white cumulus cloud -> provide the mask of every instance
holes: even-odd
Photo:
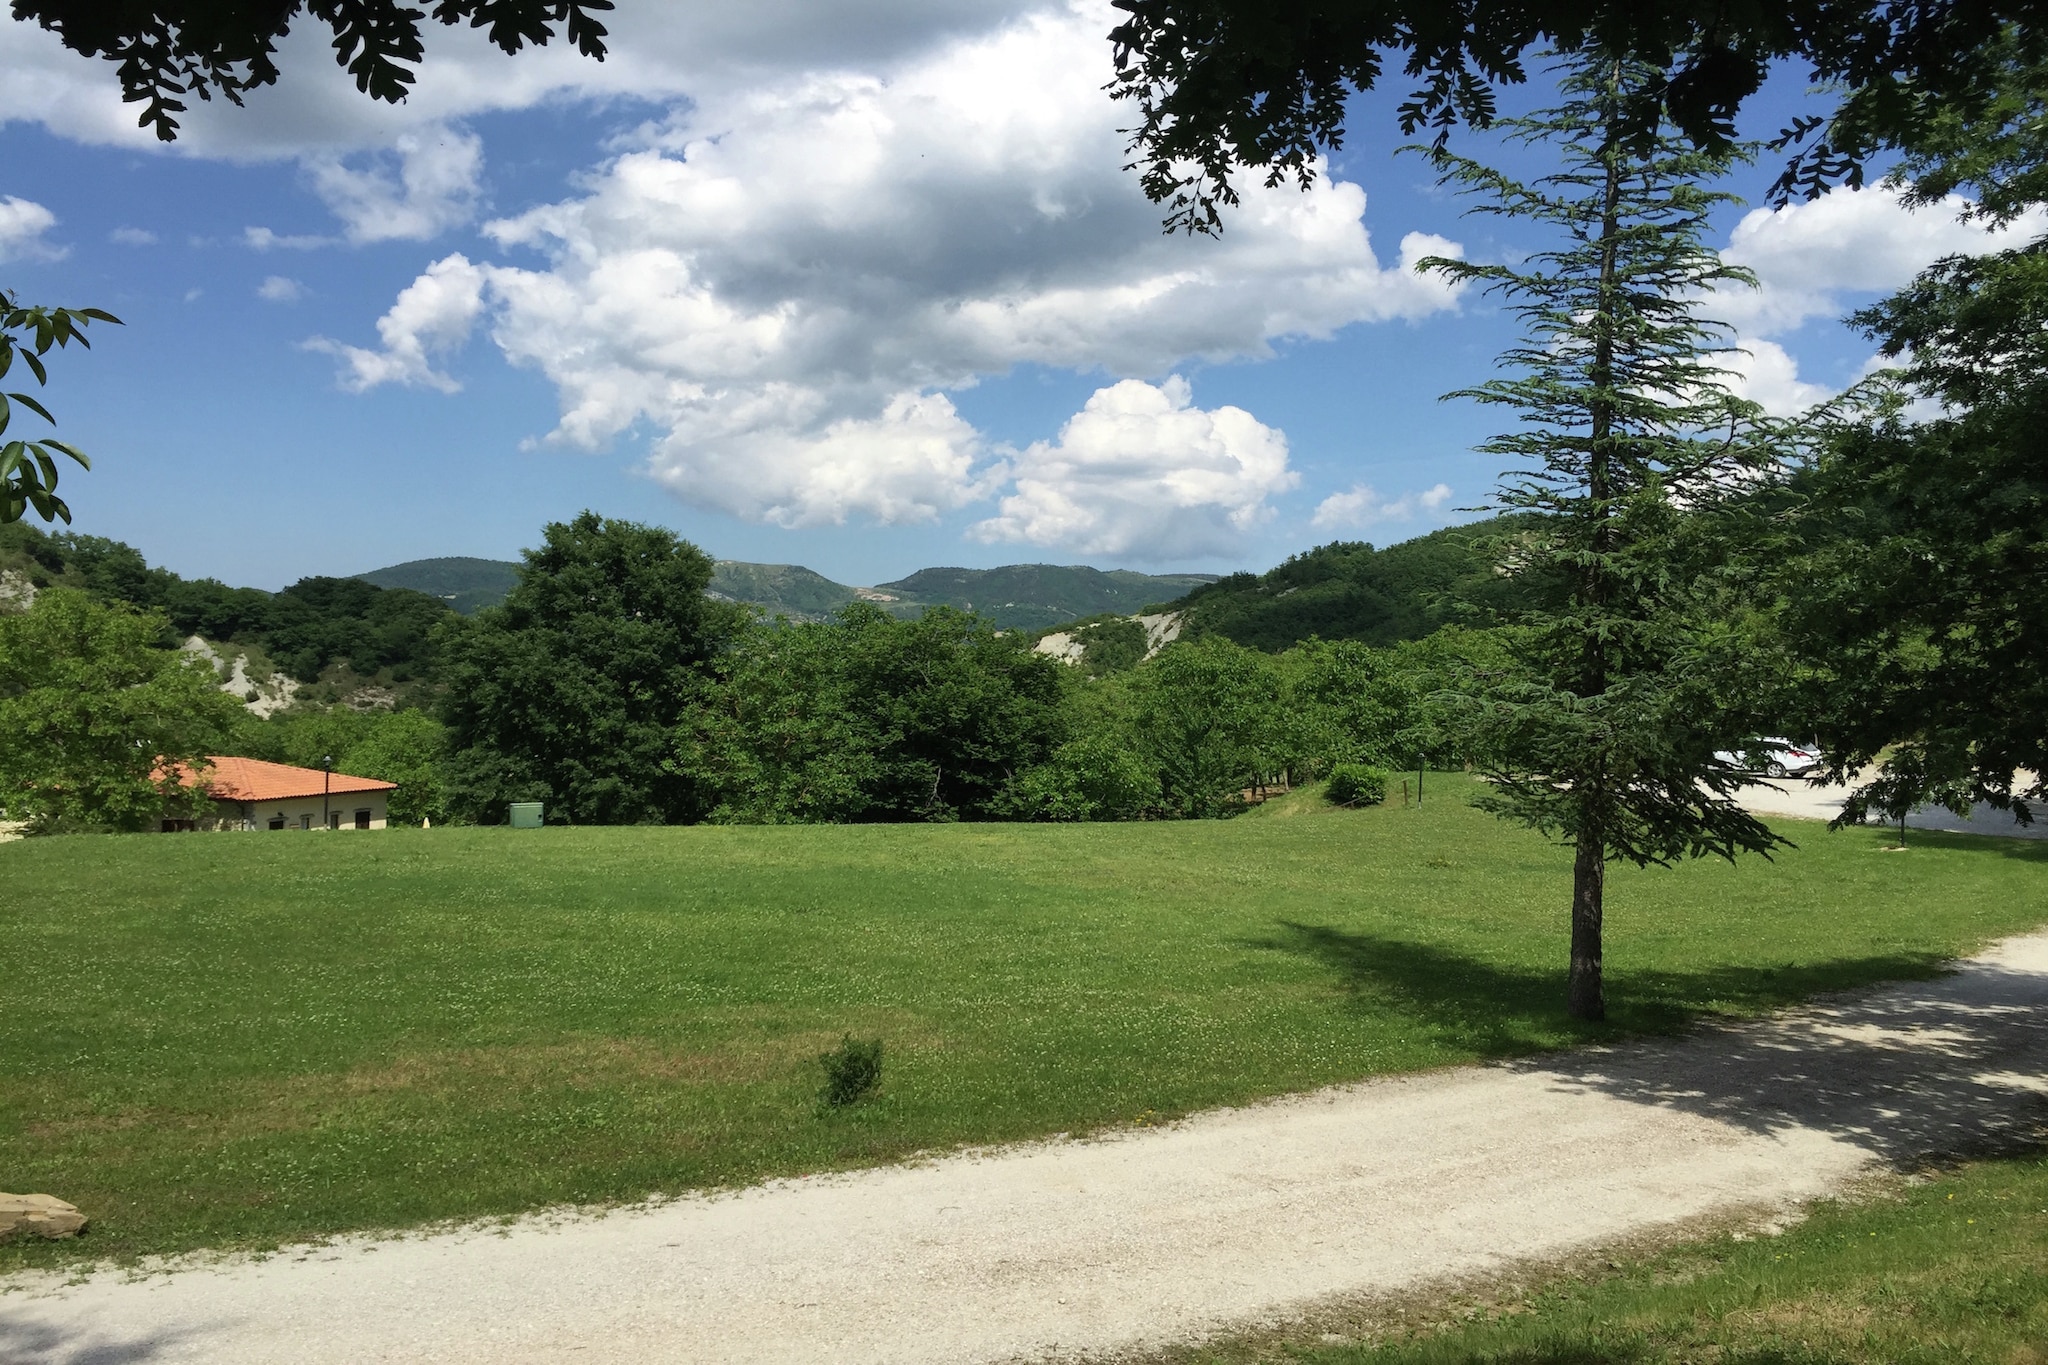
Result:
[[[44,235],[58,223],[55,215],[42,204],[10,195],[0,199],[0,261],[23,259],[56,260],[65,255],[65,250],[46,241]]]
[[[1713,313],[1748,335],[1771,336],[1790,330],[1812,318],[1839,316],[1845,295],[1895,291],[1932,263],[1946,256],[1983,254],[2020,245],[2048,230],[2048,215],[2038,208],[2006,228],[1990,231],[1960,218],[1966,202],[1956,197],[1917,209],[1906,208],[1896,190],[1880,187],[1835,189],[1814,200],[1750,212],[1736,225],[1722,254],[1731,263],[1750,267],[1760,280],[1757,290],[1731,289],[1715,300]]]
[[[1407,493],[1392,499],[1386,499],[1368,484],[1357,483],[1347,490],[1328,496],[1319,503],[1310,521],[1318,530],[1361,529],[1375,524],[1411,521],[1419,515],[1434,515],[1446,507],[1454,494],[1447,484],[1439,483],[1426,490]]]
[[[986,33],[953,38],[875,69],[805,71],[714,94],[646,129],[638,143],[586,178],[582,194],[485,226],[511,262],[534,252],[540,264],[483,263],[452,257],[480,280],[490,337],[512,362],[538,370],[556,384],[562,415],[553,439],[593,448],[634,429],[651,432],[649,472],[695,505],[785,525],[922,519],[988,495],[995,458],[944,395],[1024,363],[1139,377],[1162,375],[1188,359],[1262,358],[1283,337],[1326,337],[1355,322],[1415,319],[1456,305],[1457,291],[1411,268],[1425,254],[1459,255],[1456,243],[1410,233],[1383,264],[1363,223],[1365,193],[1357,185],[1323,179],[1310,191],[1252,189],[1220,241],[1161,236],[1156,208],[1121,167],[1123,113],[1101,92],[1105,10],[1093,3],[1032,13]],[[379,324],[383,350],[336,349],[347,362],[346,383],[437,383],[445,380],[428,362],[454,339],[440,313],[395,308]],[[1075,545],[1117,537],[1077,528]],[[414,337],[413,320],[442,329]]]
[[[1177,374],[1158,385],[1128,379],[1098,390],[1051,442],[1038,442],[1014,456],[1009,473],[1013,491],[1001,499],[997,515],[974,525],[973,534],[984,541],[1022,542],[1092,555],[1149,560],[1227,554],[1239,549],[1247,533],[1272,515],[1267,499],[1296,485],[1284,434],[1236,407],[1195,408],[1189,384]]]
[[[124,226],[113,229],[109,234],[109,240],[118,245],[138,247],[153,245],[158,241],[156,234],[145,229]]]
[[[467,339],[483,305],[485,273],[459,253],[435,263],[400,295],[377,325],[383,346],[376,350],[346,345],[324,338],[310,339],[306,347],[337,356],[342,362],[342,387],[359,392],[387,382],[454,393],[461,386],[452,377],[433,369],[433,357],[457,347]]]
[[[428,240],[446,229],[466,223],[474,215],[483,167],[482,142],[475,134],[434,126],[398,135],[392,156],[376,156],[363,168],[352,167],[337,155],[308,157],[306,169],[316,193],[343,223],[346,239],[355,244],[392,240]]]
[[[1727,261],[1750,268],[1759,280],[1757,289],[1731,287],[1717,292],[1705,311],[1736,328],[1740,350],[1719,359],[1729,372],[1729,388],[1779,416],[1790,416],[1835,394],[1835,388],[1801,379],[1794,356],[1774,339],[1816,318],[1836,319],[1871,296],[1897,290],[1932,263],[1947,256],[1983,254],[2018,246],[2048,230],[2048,214],[2036,208],[2008,227],[1990,231],[1961,217],[1967,205],[1957,196],[1913,210],[1904,205],[1895,189],[1880,187],[1835,189],[1811,201],[1751,211],[1736,225],[1722,254]]]
[[[273,275],[265,278],[259,285],[256,291],[259,298],[269,302],[282,303],[293,303],[303,297],[306,291],[301,283],[288,277]]]

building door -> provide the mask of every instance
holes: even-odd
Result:
[[[354,827],[359,830],[366,830],[371,828],[372,812],[370,808],[359,808],[354,813]]]

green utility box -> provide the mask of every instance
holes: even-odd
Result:
[[[512,828],[540,828],[543,823],[544,811],[543,802],[516,802],[509,805],[509,823]]]

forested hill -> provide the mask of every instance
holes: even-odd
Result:
[[[412,561],[357,575],[362,580],[384,588],[414,590],[437,598],[464,615],[501,602],[518,581],[518,563],[470,557],[444,557]]]
[[[856,589],[829,579],[805,567],[785,564],[763,564],[723,560],[716,562],[709,592],[722,599],[760,606],[772,614],[783,614],[795,620],[825,620],[860,596]]]
[[[974,611],[1003,629],[1036,629],[1105,613],[1128,614],[1215,580],[1213,575],[1185,574],[1150,575],[1126,570],[1105,571],[1086,566],[1016,565],[990,569],[930,568],[866,590],[835,582],[803,566],[717,560],[709,592],[726,600],[746,603],[798,620],[825,620],[858,597],[873,600],[896,615],[911,616],[939,604]],[[414,561],[362,574],[361,578],[385,587],[413,589],[436,597],[465,614],[500,602],[517,579],[517,563],[469,558],[439,558]]]
[[[1381,549],[1364,542],[1337,542],[1296,554],[1265,574],[1237,573],[1194,589],[1172,606],[1186,613],[1184,630],[1191,634],[1216,633],[1245,646],[1277,653],[1313,636],[1329,640],[1358,640],[1382,646],[1423,637],[1459,616],[1459,603],[1482,610],[1506,606],[1514,584],[1495,575],[1490,559],[1474,542],[1511,529],[1511,519],[1504,517],[1441,530]]]
[[[1089,566],[1010,565],[993,569],[927,568],[900,580],[876,585],[874,591],[914,604],[951,606],[976,612],[1002,628],[1037,629],[1104,613],[1131,614],[1215,581],[1214,575],[1190,574],[1149,575],[1129,570],[1102,571]]]
[[[0,574],[34,588],[71,587],[101,598],[163,613],[179,641],[194,634],[214,643],[233,643],[261,651],[268,663],[306,684],[343,670],[346,685],[368,682],[399,688],[432,672],[435,627],[450,616],[447,606],[430,595],[404,589],[386,589],[356,578],[307,577],[278,593],[226,585],[214,579],[188,580],[167,569],[150,566],[135,547],[103,537],[70,533],[48,534],[22,522],[0,527]]]

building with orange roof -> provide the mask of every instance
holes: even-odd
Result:
[[[205,827],[233,830],[385,829],[389,795],[398,785],[380,780],[235,756],[208,756],[209,769],[202,775],[186,771],[179,776],[186,787],[204,787],[214,804],[216,815],[208,820],[164,821],[165,830]]]

